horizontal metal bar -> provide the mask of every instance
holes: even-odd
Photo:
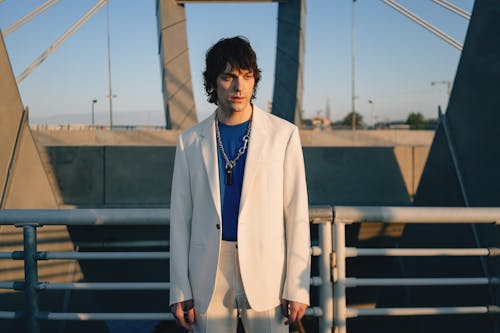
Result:
[[[13,290],[24,290],[24,281],[2,281],[4,282],[0,282],[0,289]]]
[[[321,307],[308,307],[305,312],[305,316],[320,317],[324,316],[323,315],[323,311]]]
[[[169,225],[170,209],[160,208],[138,209],[140,208],[126,209],[96,209],[28,210],[14,209],[0,210],[0,225],[20,225],[28,223],[36,223],[40,225],[67,225],[71,226],[80,225]],[[349,206],[336,206],[334,209],[335,223],[344,223],[374,222],[397,223],[494,223],[500,220],[500,208],[479,207],[386,207],[364,206],[353,207]],[[327,207],[310,207],[310,217],[313,223],[317,221],[326,222],[330,217]]]
[[[38,286],[37,290],[166,290],[170,289],[170,282],[99,282],[77,283],[59,283],[41,282]]]
[[[344,282],[346,287],[384,286],[428,286],[461,285],[478,285],[499,284],[500,279],[496,278],[474,278],[469,278],[346,278]]]
[[[8,289],[13,290],[14,288],[14,282],[0,282],[0,289]]]
[[[24,259],[24,255],[23,251],[14,251],[12,252],[0,252],[0,259],[9,259],[18,260],[22,260]]]
[[[373,222],[396,223],[493,223],[500,222],[500,208],[482,207],[391,207],[359,206],[355,207],[351,206],[334,206],[335,223],[350,223]]]
[[[98,320],[163,320],[174,321],[174,316],[170,313],[67,313],[45,312],[39,312],[39,313],[37,318],[41,320],[75,320],[79,321]]]
[[[311,206],[309,209],[309,216],[311,223],[315,224],[326,223],[332,223],[333,219],[333,211],[331,206]]]
[[[469,307],[433,307],[411,308],[376,308],[372,309],[364,308],[347,308],[346,313],[346,318],[353,318],[361,316],[410,316],[431,315],[476,314],[485,314],[490,313],[489,306],[471,306]]]
[[[346,249],[346,256],[349,257],[372,256],[488,256],[491,254],[488,248],[438,248],[433,249],[409,248],[402,249],[400,248],[356,248],[350,247]]]
[[[169,259],[171,253],[167,252],[39,252],[37,258],[40,260],[67,259],[90,260],[121,260],[144,259]]]
[[[112,208],[110,209],[12,209],[0,210],[0,225],[21,225],[27,223],[36,223],[40,225],[66,225],[70,226],[81,225],[168,225],[170,220],[170,208]],[[312,206],[309,210],[309,215],[312,223],[323,223],[332,222],[333,218],[332,208],[329,206]]]
[[[465,306],[461,307],[438,307],[416,308],[378,308],[374,309],[358,308],[347,308],[346,315],[347,318],[352,318],[364,316],[422,316],[445,315],[477,314],[495,313],[499,312],[494,307],[486,306]]]
[[[40,312],[38,318],[44,320],[76,320],[80,321],[95,320],[166,320],[173,321],[175,317],[170,313],[64,313],[44,312]],[[323,316],[323,310],[319,307],[311,307],[306,310],[305,315],[308,316],[319,317]]]
[[[171,243],[167,240],[147,240],[143,241],[112,241],[90,242],[78,242],[78,246],[81,248],[88,247],[103,247],[107,248],[116,247],[125,247],[129,248],[134,247],[168,247]]]
[[[18,311],[0,311],[0,319],[17,319],[22,318],[22,312]]]
[[[139,208],[122,208],[118,209],[20,209],[12,209],[0,210],[0,225],[20,225],[28,223],[36,223],[40,225],[66,225],[71,226],[82,225],[139,225],[168,225],[170,218],[170,209],[164,208],[149,208],[145,209]]]

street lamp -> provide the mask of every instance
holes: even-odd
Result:
[[[352,0],[352,25],[351,29],[352,31],[351,40],[352,62],[352,90],[351,103],[352,111],[351,109],[352,115],[351,119],[352,121],[351,125],[352,127],[352,131],[356,131],[356,116],[355,109],[356,111],[355,104],[355,49],[355,4],[356,0]]]
[[[433,81],[431,82],[431,86],[433,86],[439,84],[443,84],[447,86],[447,95],[450,96],[451,92],[451,81],[447,80],[443,80],[441,81]]]
[[[94,106],[98,101],[97,99],[93,99],[92,102],[92,121],[91,123],[93,127],[94,125]]]
[[[446,85],[447,89],[446,91],[447,97],[448,101],[449,100],[451,92],[451,81],[447,80],[442,80],[440,81],[433,81],[431,82],[431,86],[434,86],[440,84]]]
[[[106,4],[106,17],[107,39],[107,45],[108,67],[108,83],[109,95],[108,93],[109,101],[109,126],[111,130],[113,127],[113,109],[112,98],[116,96],[112,94],[111,66],[111,50],[110,43],[111,43],[110,39],[109,6],[109,0]]]
[[[372,127],[375,128],[375,104],[373,100],[368,100],[368,102],[371,106],[371,119]]]

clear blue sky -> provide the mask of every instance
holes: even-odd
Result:
[[[356,110],[362,114],[367,122],[371,123],[371,106],[367,100],[373,100],[376,114],[379,120],[405,119],[410,112],[420,112],[429,118],[437,117],[437,105],[447,106],[446,85],[431,86],[432,81],[453,80],[461,53],[379,0],[356,0]],[[39,121],[54,115],[90,115],[92,99],[97,98],[96,112],[102,112],[101,123],[107,121],[103,114],[109,109],[105,97],[108,91],[105,7],[35,71],[19,85],[23,101],[30,109],[30,118]],[[114,119],[117,124],[134,123],[164,124],[155,11],[155,0],[110,0],[111,48],[113,93],[118,95],[114,100]],[[313,116],[324,109],[329,98],[333,120],[339,120],[351,110],[351,0],[307,0],[306,41],[303,106],[306,116]],[[265,109],[272,98],[277,24],[277,3],[225,4],[216,3],[202,4],[186,4],[191,68],[196,106],[200,120],[205,117],[215,108],[206,102],[202,84],[204,53],[219,38],[236,35],[246,35],[256,51],[263,76],[257,95],[256,104]],[[61,34],[94,4],[95,0],[61,0],[58,4],[23,27],[5,38],[15,75],[19,74]],[[399,0],[400,3],[463,43],[469,22],[428,0]],[[0,28],[4,29],[44,1],[40,0],[4,0],[0,5]],[[452,2],[467,10],[472,11],[473,0],[456,0]]]

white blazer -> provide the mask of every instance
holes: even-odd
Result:
[[[265,112],[254,106],[252,129],[247,154],[240,205],[237,234],[239,262],[243,285],[250,307],[258,312],[278,306],[282,298],[309,304],[310,256],[310,241],[307,193],[303,158],[298,129],[295,125]],[[170,304],[193,299],[197,311],[206,312],[213,294],[219,256],[222,229],[217,147],[213,115],[181,134],[178,139],[172,184],[170,228]]]

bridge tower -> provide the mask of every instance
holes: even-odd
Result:
[[[207,2],[217,2],[213,0],[157,0],[157,14],[159,37],[159,47],[165,116],[167,129],[186,129],[192,126],[197,122],[189,60],[186,27],[187,22],[184,7],[184,3]],[[278,17],[278,28],[275,79],[273,97],[272,113],[277,115],[293,123],[300,123],[300,110],[302,102],[305,29],[305,6],[306,0],[266,0],[270,2],[279,2]],[[249,2],[241,0],[235,0],[232,2]]]

